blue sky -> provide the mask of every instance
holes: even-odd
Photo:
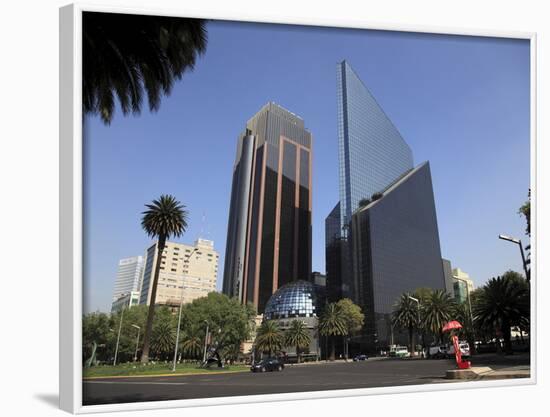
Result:
[[[195,69],[176,84],[171,95],[163,99],[159,112],[150,114],[146,108],[140,116],[123,117],[119,110],[110,126],[105,126],[96,118],[88,118],[85,146],[85,248],[84,311],[109,311],[118,259],[142,254],[151,242],[139,226],[144,204],[166,192],[175,195],[190,211],[190,226],[179,242],[192,243],[199,235],[213,240],[220,255],[218,285],[221,289],[232,169],[238,136],[248,119],[270,100],[301,116],[314,137],[313,166],[313,270],[324,271],[324,220],[338,199],[338,166],[336,116],[336,63],[346,58],[413,150],[415,165],[430,160],[441,244],[442,256],[470,274],[477,286],[508,269],[522,270],[517,246],[497,239],[499,232],[526,239],[524,219],[517,214],[518,207],[525,201],[530,182],[529,97],[529,43],[525,40],[468,37],[230,22],[209,22],[207,53],[198,61]]]

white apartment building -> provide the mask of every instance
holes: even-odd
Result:
[[[180,302],[187,303],[204,296],[211,292],[216,291],[216,286],[218,271],[219,254],[214,248],[214,241],[199,239],[192,245],[171,242],[167,242],[161,257],[161,263],[156,298],[156,304],[161,304],[173,306],[179,306]],[[140,304],[150,304],[151,296],[151,288],[157,257],[157,242],[147,250],[140,299]]]
[[[117,274],[114,287],[112,301],[116,301],[124,295],[132,293],[140,290],[141,280],[143,272],[144,262],[143,256],[136,256],[134,257],[126,258],[119,261]]]

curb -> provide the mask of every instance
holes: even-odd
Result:
[[[232,371],[211,371],[192,373],[180,373],[158,374],[134,375],[119,375],[99,376],[83,377],[82,380],[84,381],[88,380],[107,379],[135,378],[161,377],[175,377],[201,375],[210,375],[223,374],[236,373],[249,372],[249,370],[236,370]]]

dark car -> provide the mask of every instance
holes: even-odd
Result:
[[[282,371],[284,368],[284,363],[280,360],[276,358],[265,358],[260,361],[255,363],[256,364],[251,365],[251,371],[254,372],[278,371]]]
[[[353,359],[353,361],[363,361],[368,359],[368,356],[364,354],[362,354],[355,356]]]

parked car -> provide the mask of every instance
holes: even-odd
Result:
[[[439,359],[446,358],[448,354],[447,353],[448,349],[446,345],[438,345],[434,346],[430,346],[428,350],[428,356],[431,358],[435,359]]]
[[[353,359],[353,361],[363,361],[368,359],[368,356],[364,354],[362,354],[355,356]]]
[[[469,345],[467,341],[459,341],[459,346],[461,353],[462,357],[466,357],[466,358],[470,356],[470,349]],[[447,356],[450,357],[454,356],[455,352],[454,345],[451,344],[451,345],[447,351]]]
[[[276,358],[270,357],[272,358],[265,358],[256,363],[251,366],[251,371],[254,372],[279,371],[282,371],[284,368],[284,363],[280,360]]]
[[[406,357],[410,356],[410,354],[407,347],[403,346],[393,346],[395,347],[391,347],[389,355],[391,357],[400,357],[398,358]]]

